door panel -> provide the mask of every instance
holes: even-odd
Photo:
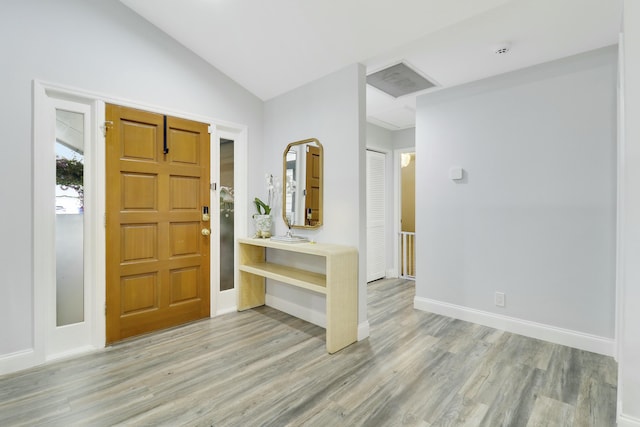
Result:
[[[210,226],[202,220],[202,208],[210,204],[209,177],[209,137],[207,124],[111,105],[107,105],[107,120],[113,123],[107,135],[107,343],[135,335],[177,325],[209,316],[210,299],[209,272],[209,237],[202,235],[201,230]]]
[[[121,176],[121,186],[123,190],[122,195],[122,207],[124,211],[131,211],[148,210],[152,211],[158,209],[157,190],[157,175],[153,174],[144,174],[138,173],[136,174],[123,172]]]
[[[306,181],[305,216],[306,220],[304,225],[316,225],[320,216],[320,179],[321,175],[320,156],[320,147],[307,146],[306,165]],[[309,217],[309,210],[311,210],[311,214]]]
[[[386,205],[385,185],[386,179],[385,163],[386,159],[383,153],[367,150],[366,155],[366,195],[367,229],[367,282],[379,279],[385,277],[386,271],[385,263],[386,251],[385,239],[386,229],[385,211]]]

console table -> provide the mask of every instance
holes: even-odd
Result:
[[[238,264],[239,275],[238,294],[238,312],[265,304],[265,279],[267,278],[322,294],[326,296],[326,348],[329,353],[336,352],[357,340],[358,280],[358,256],[356,248],[341,245],[310,243],[280,243],[268,239],[242,238],[237,240],[239,257]],[[325,273],[318,273],[266,261],[266,249],[273,249],[295,253],[313,255],[325,258]]]

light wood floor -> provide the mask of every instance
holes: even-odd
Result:
[[[412,309],[414,287],[412,282],[385,280],[368,285],[371,337],[330,356],[325,351],[323,329],[267,307],[226,315],[137,339],[86,355],[0,378],[0,425],[93,426],[114,425],[177,426],[186,425],[219,426],[390,426],[405,425],[428,426],[615,426],[616,364],[611,358],[552,344]]]

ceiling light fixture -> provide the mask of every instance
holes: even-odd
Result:
[[[404,168],[408,166],[411,162],[411,153],[401,153],[401,167]]]

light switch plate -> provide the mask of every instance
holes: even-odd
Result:
[[[449,173],[450,179],[455,180],[461,180],[463,177],[463,171],[462,167],[456,166],[450,168]]]

